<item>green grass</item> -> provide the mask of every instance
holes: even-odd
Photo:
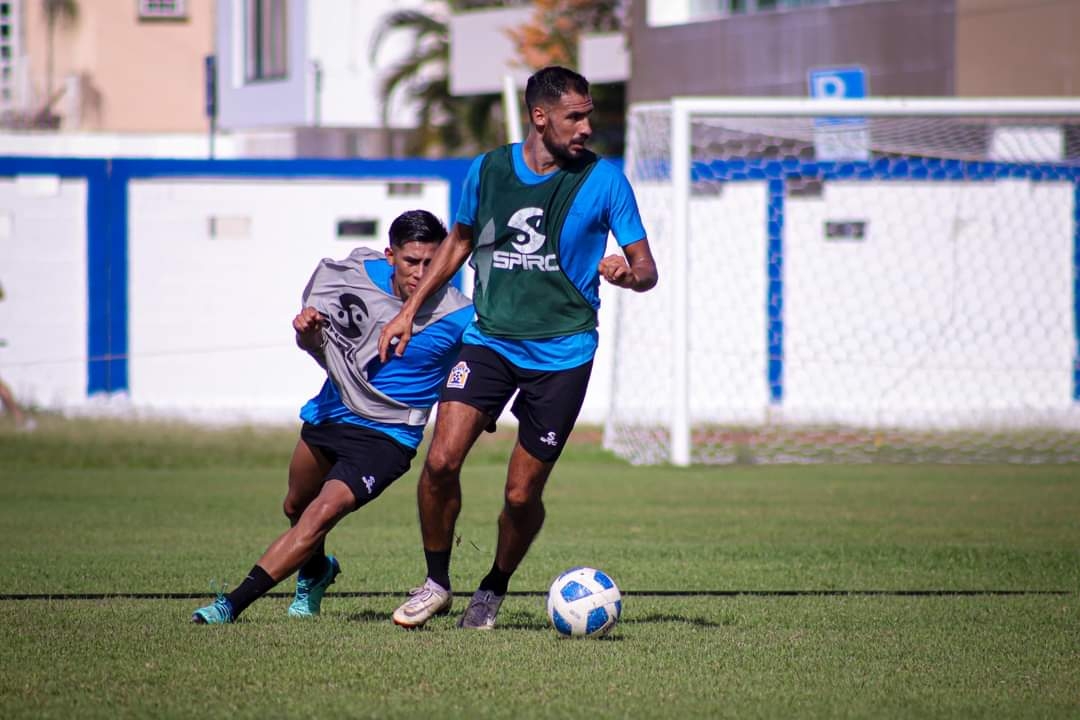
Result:
[[[414,499],[415,469],[374,504],[343,521],[329,542],[345,568],[316,621],[290,621],[283,596],[264,598],[231,627],[199,627],[186,622],[201,600],[67,599],[72,594],[199,593],[209,600],[210,581],[236,583],[285,524],[280,507],[295,430],[217,430],[45,418],[38,433],[19,435],[0,425],[0,573],[6,594],[53,594],[50,600],[0,600],[0,717],[442,717],[453,718],[610,717],[1077,717],[1080,713],[1080,472],[1078,466],[762,466],[678,469],[628,467],[587,443],[570,448],[546,492],[548,523],[514,580],[496,632],[468,634],[453,627],[467,595],[491,563],[508,439],[486,437],[467,465],[453,574],[459,597],[454,613],[417,632],[403,632],[388,621],[399,595],[423,578]],[[546,621],[540,594],[558,572],[582,563],[609,571],[626,593],[623,618],[608,640],[560,641]]]

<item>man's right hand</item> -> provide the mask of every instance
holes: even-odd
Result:
[[[302,348],[310,352],[317,352],[324,346],[325,342],[322,327],[327,324],[326,318],[313,307],[306,307],[293,318],[293,327],[296,333],[297,344]]]
[[[412,332],[412,317],[403,310],[388,322],[383,328],[380,334],[378,346],[379,355],[381,362],[385,363],[389,358],[391,346],[396,356],[401,357],[411,338]]]

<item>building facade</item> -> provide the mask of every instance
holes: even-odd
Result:
[[[383,128],[380,97],[381,78],[409,47],[408,33],[389,34],[373,58],[372,40],[384,17],[391,12],[422,8],[423,0],[337,0],[331,3],[314,0],[217,0],[216,49],[220,128],[263,138],[261,149],[251,142],[252,153],[310,157],[375,157],[401,154],[408,130],[415,125],[415,112],[407,105],[397,101],[387,112],[387,127]]]
[[[204,58],[213,51],[213,0],[105,0],[94,2],[83,0],[52,4],[60,9],[50,19],[45,3],[35,0],[7,0],[0,3],[0,23],[8,18],[10,47],[0,49],[0,56],[8,61],[0,67],[4,113],[7,126],[53,129],[137,133],[199,132],[207,126],[204,110]]]
[[[1080,90],[1080,3],[1070,0],[635,0],[629,10],[631,61],[627,100],[634,102],[663,100],[679,95],[766,96],[807,96],[809,71],[825,67],[859,66],[865,70],[871,96],[1069,96]]]

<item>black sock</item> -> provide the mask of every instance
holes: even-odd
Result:
[[[492,567],[488,574],[484,577],[479,586],[479,590],[492,592],[497,595],[502,596],[506,595],[508,589],[508,585],[512,574],[504,572],[498,568],[497,564],[493,563]]]
[[[233,619],[237,618],[244,610],[256,600],[266,594],[276,583],[260,565],[255,565],[240,585],[226,596],[233,609]]]
[[[451,553],[450,549],[443,551],[430,551],[425,549],[424,551],[427,567],[427,575],[432,580],[448,591],[451,589],[449,573],[449,569]]]
[[[299,575],[306,578],[320,578],[326,571],[329,561],[324,552],[317,548],[315,552],[299,570]]]

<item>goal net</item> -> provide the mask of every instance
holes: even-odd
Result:
[[[1069,100],[773,100],[685,98],[630,108],[625,170],[634,187],[660,272],[660,283],[651,293],[617,293],[611,403],[605,434],[605,446],[636,463],[827,462],[1080,462],[1080,373],[1077,318],[1080,302],[1080,102]]]

